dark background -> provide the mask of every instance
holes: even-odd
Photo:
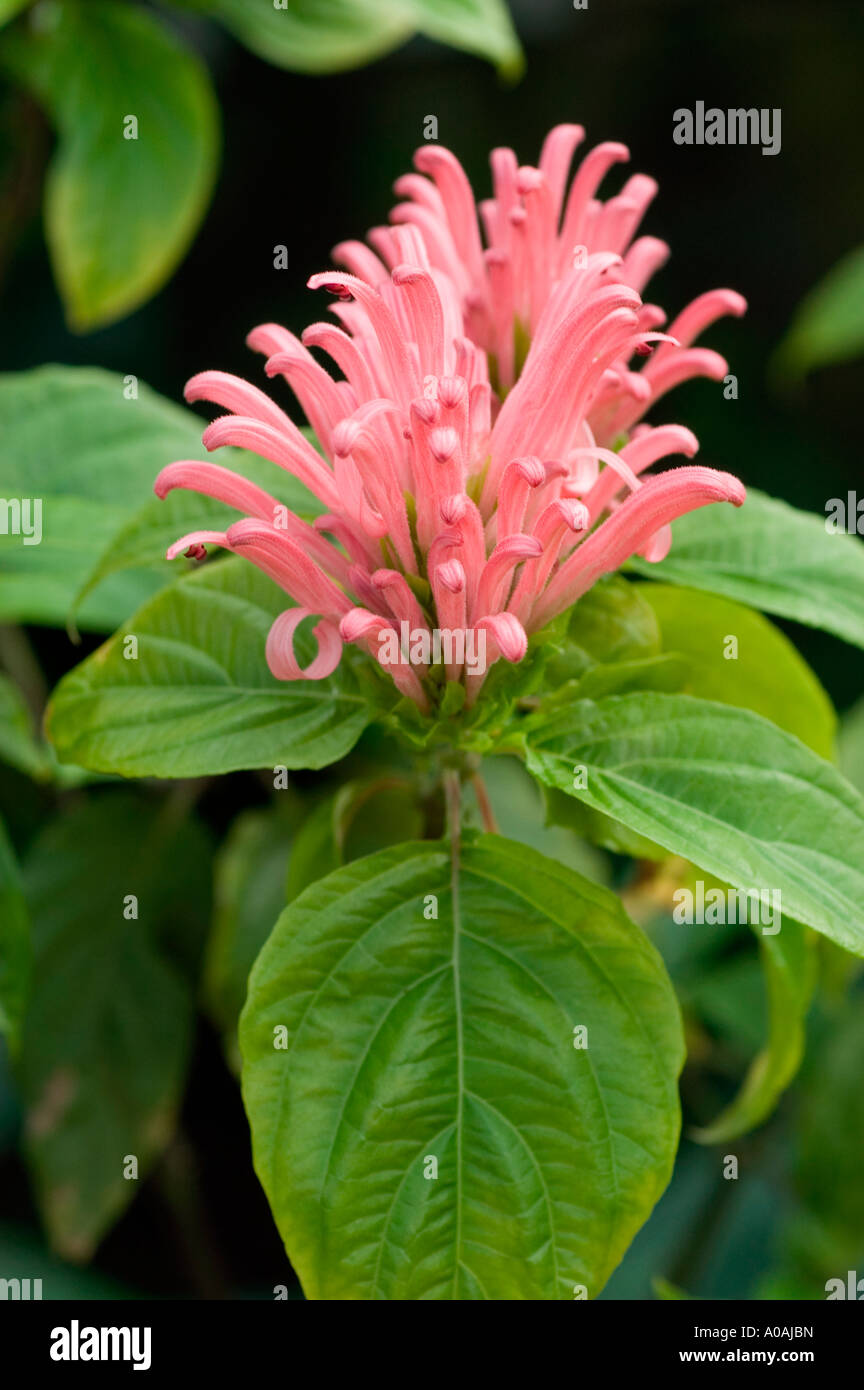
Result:
[[[184,22],[183,31],[202,50],[217,83],[224,123],[223,166],[212,206],[189,256],[156,299],[117,326],[80,338],[68,334],[50,273],[37,216],[26,229],[0,289],[0,369],[21,369],[47,361],[97,365],[136,376],[178,401],[186,378],[207,367],[232,371],[264,384],[262,360],[244,347],[245,334],[258,322],[276,319],[295,331],[326,315],[327,303],[304,287],[309,274],[327,266],[330,246],[387,219],[393,179],[408,169],[428,114],[437,115],[440,141],[460,156],[480,196],[489,191],[488,150],[511,143],[522,162],[536,162],[545,131],[560,121],[582,122],[590,144],[621,139],[632,149],[629,170],[654,174],[661,190],[641,229],[669,240],[673,255],[647,292],[671,317],[703,289],[731,285],[750,301],[746,319],[722,321],[704,341],[727,355],[739,383],[739,400],[725,401],[721,385],[700,381],[676,390],[653,416],[688,423],[700,437],[702,462],[735,471],[746,482],[821,514],[828,499],[860,486],[861,363],[819,371],[794,393],[769,384],[768,363],[804,293],[864,237],[864,162],[859,151],[864,112],[864,6],[806,0],[687,3],[665,0],[591,0],[588,11],[574,11],[567,0],[518,0],[514,16],[526,49],[527,73],[516,87],[503,86],[488,64],[419,40],[364,71],[312,79],[270,68],[209,25]],[[248,1133],[235,1084],[223,1068],[218,1042],[203,1025],[184,1120],[191,1148],[177,1148],[100,1250],[95,1271],[141,1294],[266,1296],[286,1262],[249,1162]],[[734,1151],[749,1156],[746,1182],[716,1184],[716,1158],[686,1143],[659,1218],[648,1225],[609,1287],[610,1297],[650,1297],[650,1276],[661,1271],[703,1296],[752,1297],[781,1261],[788,1209],[789,1139],[782,1108],[778,1120]],[[682,147],[672,143],[673,111],[700,101],[721,107],[782,108],[782,152],[764,157],[759,147]],[[785,624],[842,711],[864,689],[864,654],[823,635]],[[234,810],[260,798],[253,778],[227,778],[202,803],[216,830]],[[0,1216],[21,1218],[30,1209],[25,1179],[16,1164],[0,1165]],[[79,659],[61,634],[37,633],[35,645],[53,676]],[[272,267],[277,244],[288,246],[288,269]],[[604,192],[627,176],[613,171]]]

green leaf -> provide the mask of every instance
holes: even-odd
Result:
[[[181,822],[125,792],[108,792],[69,810],[49,824],[32,848],[23,867],[33,926],[35,953],[32,986],[22,1033],[20,1081],[27,1112],[25,1146],[41,1213],[54,1247],[67,1258],[84,1261],[136,1193],[140,1183],[123,1175],[130,1155],[138,1159],[138,1179],[143,1178],[171,1136],[187,1065],[193,1007],[192,991],[160,947],[163,939],[187,931],[189,919],[206,920],[209,874],[206,841],[187,813]]]
[[[759,934],[759,941],[768,999],[769,1033],[765,1046],[752,1062],[740,1091],[733,1101],[711,1124],[692,1133],[692,1137],[702,1143],[722,1143],[749,1132],[771,1114],[779,1098],[797,1072],[803,1057],[806,1037],[805,1022],[815,983],[814,937],[806,928],[784,916],[777,934]]]
[[[416,31],[494,61],[507,75],[518,75],[523,57],[504,0],[284,0],[250,4],[248,0],[173,0],[176,5],[208,14],[223,23],[239,40],[259,56],[280,67],[312,73],[334,72],[363,65],[398,47]]]
[[[29,983],[31,960],[30,930],[27,909],[15,856],[4,827],[0,821],[0,1032],[8,1038],[13,1048],[17,1048],[19,1030]]]
[[[91,568],[73,602],[73,614],[90,593],[112,576],[128,570],[145,568],[157,572],[166,584],[182,573],[182,563],[164,559],[168,547],[181,536],[197,530],[224,531],[237,517],[237,512],[226,504],[186,489],[175,489],[164,500],[150,496],[108,543]],[[219,464],[241,474],[266,490],[280,503],[307,520],[319,514],[324,509],[303,484],[275,465],[243,450],[219,449]],[[193,452],[201,453],[199,442]]]
[[[603,578],[574,605],[567,626],[567,639],[562,653],[548,664],[547,693],[541,702],[544,713],[572,705],[579,698],[593,698],[633,687],[681,689],[687,670],[677,658],[672,663],[661,652],[661,636],[657,617],[644,596],[645,585],[631,582],[617,573]],[[564,829],[599,846],[637,858],[654,859],[665,857],[665,852],[648,840],[587,806],[544,786],[543,797],[547,825]]]
[[[824,518],[799,511],[750,488],[743,508],[712,507],[693,512],[673,522],[673,544],[667,559],[653,565],[635,557],[627,564],[647,577],[723,595],[736,601],[830,632],[855,645],[864,646],[864,544],[854,535],[827,532]]]
[[[59,144],[48,175],[45,196],[46,234],[56,277],[72,329],[86,332],[126,316],[162,287],[185,254],[208,205],[215,178],[218,155],[218,108],[207,73],[200,61],[151,14],[134,5],[118,5],[105,0],[53,0],[49,7],[39,7],[40,23],[4,36],[0,59],[12,76],[27,85],[45,106],[58,132]],[[137,120],[137,134],[130,138],[130,118]]]
[[[579,799],[738,888],[781,891],[783,912],[815,928],[852,952],[864,955],[864,800],[837,772],[795,739],[754,713],[687,696],[646,693],[610,697],[597,703],[585,701],[554,717],[529,721],[524,738],[529,771],[559,791]],[[575,768],[585,768],[588,776],[574,776]]]
[[[276,584],[244,560],[213,561],[157,594],[119,632],[61,681],[49,706],[45,727],[62,761],[72,761],[93,770],[131,776],[186,777],[265,767],[320,768],[346,755],[370,720],[370,710],[358,691],[346,656],[333,675],[321,681],[279,681],[271,675],[265,659],[266,636],[276,616],[291,604]],[[126,638],[137,639],[137,658],[126,658],[133,649]],[[302,660],[309,660],[307,643],[297,643]]]
[[[864,351],[864,246],[848,254],[808,293],[798,308],[785,337],[777,351],[774,364],[777,371],[795,378],[803,377],[812,368],[849,360]]]
[[[411,9],[416,12],[418,30],[429,37],[489,59],[495,63],[502,75],[512,80],[520,76],[525,65],[519,42],[512,26],[505,0],[411,0]]]
[[[297,835],[293,846],[287,874],[285,902],[290,902],[306,888],[339,867],[342,861],[337,843],[334,826],[334,797],[327,797],[310,811]],[[268,935],[276,918],[272,916],[266,931]]]
[[[401,844],[338,870],[287,907],[256,964],[241,1024],[244,1099],[251,1122],[256,1168],[307,1296],[314,1299],[572,1299],[579,1284],[596,1297],[669,1179],[678,1133],[676,1078],[683,1056],[677,1004],[658,955],[611,894],[534,851],[494,835],[466,843],[454,867],[446,843]],[[574,1029],[587,1028],[587,1048],[575,1047]]]
[[[346,783],[334,794],[318,805],[307,817],[295,840],[287,877],[287,901],[291,901],[307,887],[342,865],[405,840],[419,838],[423,835],[424,820],[418,801],[416,785],[408,779],[395,774],[391,776],[372,776]]]
[[[822,757],[833,759],[837,717],[821,684],[790,641],[761,614],[717,596],[660,584],[641,585],[644,600],[653,608],[659,622],[664,650],[683,654],[689,659],[685,693],[755,711],[800,739]],[[734,657],[726,655],[733,650],[728,638],[735,637]],[[587,688],[582,693],[593,696]]]
[[[41,506],[41,541],[26,545],[24,535],[0,535],[0,620],[64,626],[77,591],[86,581],[98,556],[151,496],[154,478],[164,464],[200,454],[201,420],[191,412],[167,402],[140,384],[137,399],[124,396],[124,377],[96,369],[50,366],[0,376],[0,418],[3,422],[3,454],[0,463],[0,497],[37,500]],[[112,630],[162,583],[160,575],[138,572],[114,576],[86,601],[77,618],[81,629]]]
[[[551,660],[548,667],[549,686],[554,689],[569,679],[581,677],[594,666],[649,660],[660,654],[660,633],[656,617],[643,596],[644,585],[635,584],[616,574],[601,579],[573,606],[567,625],[567,634],[562,653]]]

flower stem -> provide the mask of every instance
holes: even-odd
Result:
[[[461,779],[458,770],[452,768],[444,769],[442,781],[444,788],[447,811],[447,828],[453,849],[454,859],[458,865],[458,856],[461,839]]]
[[[472,778],[472,785],[474,789],[484,828],[487,833],[495,834],[499,833],[498,827],[485,783],[479,773],[475,773]]]

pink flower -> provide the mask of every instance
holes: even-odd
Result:
[[[272,626],[265,651],[270,668],[281,679],[321,679],[336,669],[345,641],[364,647],[389,671],[399,690],[427,711],[437,686],[415,635],[455,631],[482,641],[488,660],[521,661],[531,635],[635,553],[656,561],[669,550],[671,520],[710,501],[744,502],[745,490],[735,476],[700,466],[680,466],[644,479],[647,468],[672,454],[693,458],[698,442],[684,426],[641,424],[643,413],[672,386],[699,374],[722,380],[727,363],[713,351],[692,347],[693,339],[722,314],[742,314],[745,301],[731,290],[714,290],[694,301],[663,334],[664,312],[640,298],[647,279],[669,254],[664,242],[633,235],[657,186],[639,174],[604,204],[595,194],[610,165],[628,157],[623,145],[603,144],[586,155],[567,189],[571,155],[584,136],[580,126],[560,126],[548,134],[537,168],[519,167],[511,150],[492,152],[494,198],[480,205],[485,247],[470,186],[458,160],[440,146],[424,146],[414,156],[418,172],[399,179],[391,224],[333,252],[347,270],[314,275],[308,284],[334,294],[337,323],[316,322],[299,338],[272,323],[253,330],[248,344],[266,356],[266,373],[287,380],[321,444],[323,458],[269,396],[238,378],[212,370],[188,383],[187,400],[207,400],[228,410],[204,431],[204,446],[235,445],[252,450],[300,479],[327,509],[312,525],[293,515],[257,486],[218,465],[186,461],[164,468],[154,487],[161,498],[176,487],[196,489],[247,514],[223,533],[197,532],[183,537],[167,553],[201,557],[210,542],[247,556],[295,600]],[[462,682],[472,704],[485,676],[457,643],[442,662],[448,680]],[[319,654],[304,670],[294,655],[297,625],[313,614]],[[334,378],[308,349],[324,351],[336,366]]]

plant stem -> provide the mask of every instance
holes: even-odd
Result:
[[[455,769],[450,768],[443,771],[443,782],[447,811],[447,827],[453,848],[455,864],[458,868],[458,857],[461,838],[461,781],[459,772]]]
[[[479,773],[475,773],[472,778],[472,784],[476,797],[484,828],[487,833],[495,834],[499,833],[497,823],[485,783]]]

